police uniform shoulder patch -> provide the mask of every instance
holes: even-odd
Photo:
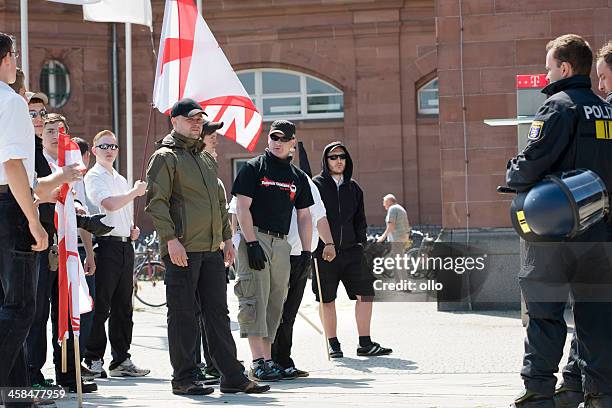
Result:
[[[528,135],[528,139],[532,141],[536,141],[539,140],[542,134],[542,130],[544,123],[543,121],[532,121],[531,127],[530,127]]]

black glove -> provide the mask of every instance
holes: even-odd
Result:
[[[90,216],[77,214],[77,227],[85,230],[97,236],[101,236],[107,234],[115,228],[106,225],[100,220],[105,217],[105,214],[95,214]]]
[[[250,268],[256,270],[261,270],[265,268],[265,263],[267,260],[266,256],[263,250],[258,241],[246,242],[247,247],[247,251],[249,263]]]

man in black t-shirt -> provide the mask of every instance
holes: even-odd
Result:
[[[268,136],[268,148],[265,153],[247,162],[240,171],[233,185],[232,194],[237,197],[237,213],[242,237],[237,254],[237,281],[235,285],[235,292],[239,300],[239,320],[241,337],[248,337],[253,359],[249,375],[258,381],[272,381],[295,378],[295,375],[286,374],[271,358],[271,348],[281,319],[284,301],[288,290],[291,246],[287,242],[293,207],[297,210],[298,229],[303,250],[301,256],[310,263],[312,224],[309,207],[314,204],[306,174],[291,163],[290,151],[295,147],[295,124],[279,119],[273,123]]]

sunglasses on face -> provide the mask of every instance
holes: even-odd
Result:
[[[294,138],[289,138],[277,136],[276,134],[270,134],[269,136],[271,140],[276,142],[280,141],[284,143],[291,141]]]
[[[41,120],[42,119],[47,115],[47,111],[45,110],[41,110],[40,112],[32,110],[33,111],[29,111],[30,116],[33,120],[34,119],[40,116]]]
[[[119,146],[116,144],[101,144],[96,146],[96,147],[101,149],[103,150],[107,150],[109,149],[115,151],[113,150],[118,150]]]
[[[339,159],[344,160],[346,159],[346,154],[333,154],[335,155],[331,155],[327,156],[328,159],[334,161]]]

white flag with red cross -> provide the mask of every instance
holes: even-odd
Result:
[[[78,336],[80,332],[80,315],[89,312],[93,309],[93,301],[89,295],[89,291],[81,261],[78,252],[78,245],[75,203],[72,191],[73,183],[63,184],[60,189],[60,194],[55,207],[55,225],[57,230],[59,259],[58,282],[59,295],[58,342],[68,338],[69,329],[68,322],[69,317],[74,335]],[[58,170],[62,167],[77,163],[77,168],[84,172],[86,171],[78,145],[60,128],[58,139],[58,166],[54,170]]]
[[[191,98],[200,103],[210,121],[223,122],[224,126],[217,132],[234,141],[252,152],[255,147],[262,128],[263,118],[250,98],[203,18],[199,14],[194,0],[166,0],[165,11],[159,49],[153,98],[154,105],[162,113],[169,114],[174,103],[183,98]]]

